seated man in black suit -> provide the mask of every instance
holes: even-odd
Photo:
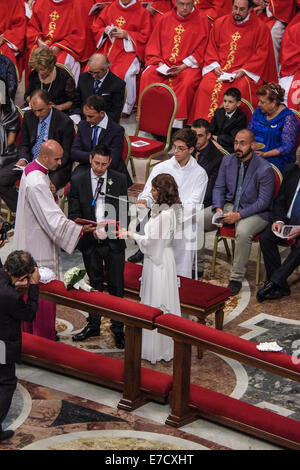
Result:
[[[121,113],[123,108],[125,96],[125,82],[109,70],[110,63],[107,57],[101,54],[93,54],[88,61],[88,66],[89,70],[80,74],[78,84],[75,93],[75,98],[70,113],[72,118],[78,123],[80,118],[84,118],[83,109],[83,105],[88,97],[94,94],[103,97],[105,100],[107,113],[110,118],[117,123],[120,121]],[[75,116],[77,116],[77,122],[75,117]]]
[[[274,203],[272,214],[272,222],[264,231],[260,238],[260,245],[262,250],[267,276],[267,281],[263,287],[257,292],[257,300],[260,301],[278,299],[284,296],[290,295],[290,289],[287,282],[288,278],[292,273],[300,264],[300,172],[299,163],[292,163],[285,168],[283,179],[278,196]],[[297,227],[288,234],[287,240],[295,239],[295,241],[291,246],[291,251],[285,260],[281,264],[281,259],[277,244],[283,244],[284,240],[275,234],[281,231],[283,225],[294,225]]]
[[[124,128],[112,120],[106,113],[106,105],[103,97],[96,95],[91,95],[85,102],[83,109],[85,120],[80,121],[77,133],[72,146],[71,153],[71,160],[80,164],[74,169],[73,176],[90,168],[90,152],[95,146],[101,143],[105,144],[109,148],[111,155],[111,168],[126,175],[128,187],[132,182],[122,157],[124,138]]]
[[[49,95],[47,91],[40,89],[33,92],[30,99],[30,105],[31,109],[25,112],[22,124],[20,143],[18,149],[18,160],[0,169],[0,196],[11,210],[15,213],[17,204],[17,191],[14,186],[16,181],[20,179],[22,174],[22,169],[29,163],[37,157],[42,143],[49,139],[57,141],[62,147],[64,152],[61,166],[55,171],[49,172],[49,176],[52,183],[51,188],[53,193],[58,189],[63,188],[70,181],[72,162],[70,159],[70,153],[71,147],[74,137],[74,126],[72,120],[64,113],[52,107]],[[19,169],[15,169],[17,164]]]
[[[225,92],[223,98],[223,106],[216,110],[210,124],[210,131],[213,139],[231,154],[234,150],[234,146],[233,144],[235,136],[237,132],[247,127],[247,119],[245,113],[239,109],[241,102],[241,93],[239,89],[232,87]]]
[[[112,161],[107,145],[100,144],[93,149],[90,154],[90,168],[71,178],[71,186],[68,201],[68,215],[70,219],[82,218],[99,222],[107,219],[118,220],[122,226],[127,226],[127,219],[128,209],[126,176],[109,168]],[[125,241],[116,238],[116,227],[115,225],[107,231],[104,227],[99,233],[98,228],[94,234],[84,234],[78,244],[78,248],[82,253],[84,264],[92,287],[99,291],[103,291],[104,277],[104,267],[105,267],[108,290],[111,295],[123,297],[124,293],[124,280],[123,275],[125,263]],[[100,336],[100,328],[101,318],[96,314],[89,313],[87,326],[79,333],[72,337],[74,341],[81,341],[93,336]],[[124,342],[123,323],[111,319],[111,329],[114,334],[117,348],[124,348]]]
[[[191,128],[197,133],[197,145],[192,155],[196,158],[198,164],[204,168],[208,176],[208,182],[205,196],[203,204],[207,207],[212,205],[212,192],[218,173],[219,167],[221,163],[223,155],[220,150],[219,151],[211,140],[210,125],[208,121],[204,119],[198,119],[193,122]]]

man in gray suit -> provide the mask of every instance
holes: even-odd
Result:
[[[247,267],[253,237],[258,233],[264,230],[271,218],[272,199],[275,181],[275,176],[272,166],[265,160],[255,153],[255,141],[253,133],[247,129],[238,132],[234,141],[234,153],[223,157],[213,192],[212,212],[218,212],[223,215],[222,224],[235,224],[235,250],[229,285],[233,296],[240,291]],[[216,226],[211,223],[209,228],[206,224],[205,231],[213,230]]]

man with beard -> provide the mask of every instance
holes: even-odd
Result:
[[[213,198],[212,211],[221,213],[223,217],[222,223],[228,225],[235,224],[235,246],[233,262],[228,287],[234,296],[240,291],[246,271],[253,238],[256,234],[264,230],[271,218],[272,199],[275,180],[274,171],[270,164],[255,153],[255,142],[253,133],[246,128],[237,133],[234,142],[234,153],[223,157],[213,192]],[[212,230],[212,227],[205,227],[206,231]]]
[[[202,70],[202,79],[193,101],[193,105],[190,113],[188,123],[200,117],[210,121],[217,108],[221,106],[225,91],[233,86],[240,90],[242,97],[246,99],[255,107],[257,103],[256,91],[263,82],[277,81],[277,74],[272,41],[269,29],[252,11],[252,0],[233,0],[232,13],[217,19],[212,27],[204,59],[204,66]],[[225,71],[229,76],[224,75]]]

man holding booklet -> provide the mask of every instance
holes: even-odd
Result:
[[[299,162],[288,165],[285,169],[281,186],[278,196],[274,203],[272,214],[272,222],[265,230],[260,238],[260,243],[264,259],[267,276],[267,281],[263,287],[257,292],[257,300],[260,301],[278,299],[284,296],[290,295],[290,289],[287,282],[288,278],[292,273],[300,264],[300,171]],[[281,264],[281,259],[277,244],[286,244],[291,246],[291,251],[285,260]]]
[[[127,187],[126,176],[109,168],[112,161],[110,151],[106,145],[100,143],[90,152],[90,161],[91,167],[85,171],[72,177],[70,191],[68,199],[69,218],[78,222],[82,219],[87,219],[86,222],[97,223],[96,232],[84,233],[77,246],[82,253],[84,263],[92,288],[102,292],[104,288],[104,282],[106,278],[109,294],[123,298],[124,284],[123,274],[125,263],[125,241],[117,238],[115,233],[119,226],[127,226],[128,209],[127,198]],[[75,341],[83,341],[90,337],[100,335],[101,318],[96,314],[90,313],[86,327],[72,338]],[[111,320],[111,330],[114,334],[116,347],[122,349],[124,345],[123,323]]]

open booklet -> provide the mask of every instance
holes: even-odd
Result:
[[[224,214],[219,212],[215,212],[212,218],[212,223],[219,226],[223,226],[223,224]]]
[[[280,231],[280,232],[273,231],[274,234],[279,237],[283,239],[284,239],[288,238],[289,234],[295,229],[299,226],[291,225],[283,225]]]
[[[223,82],[221,81],[229,82],[233,82],[235,80],[236,76],[236,75],[237,74],[233,73],[224,72],[223,74],[219,76],[218,81]]]
[[[163,64],[156,68],[157,72],[158,72],[163,75],[167,75],[166,76],[170,74],[171,70],[171,69],[168,65],[164,64]]]

